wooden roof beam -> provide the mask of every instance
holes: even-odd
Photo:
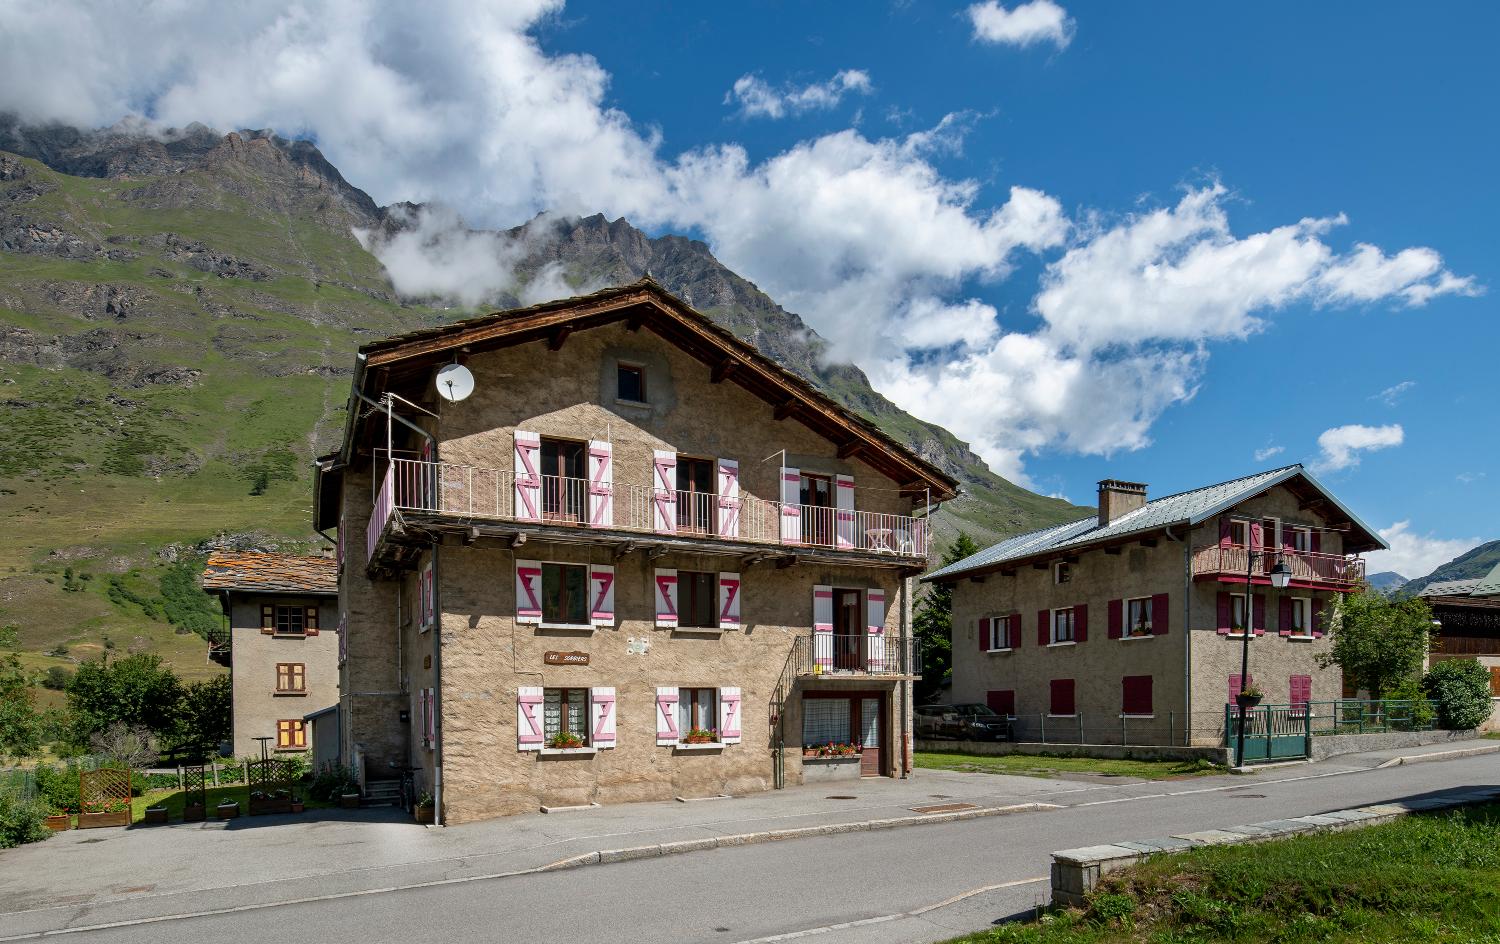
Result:
[[[840,459],[847,459],[856,456],[862,452],[866,445],[861,439],[851,439],[839,445],[836,456]]]
[[[548,349],[555,352],[561,350],[573,330],[572,324],[565,324],[554,331],[548,340]]]
[[[776,405],[773,414],[774,420],[781,421],[791,416],[797,411],[800,405],[797,399],[788,399]]]
[[[713,365],[711,369],[711,382],[715,384],[721,383],[732,374],[739,367],[739,361],[733,358],[726,358]]]

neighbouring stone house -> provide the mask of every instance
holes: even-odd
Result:
[[[1429,664],[1445,659],[1468,658],[1476,660],[1489,671],[1492,702],[1491,719],[1480,729],[1488,731],[1500,729],[1500,564],[1483,577],[1430,583],[1419,592],[1432,609],[1437,631],[1429,657]]]
[[[1097,516],[1011,538],[922,579],[953,583],[953,701],[987,703],[998,712],[1016,716],[1017,736],[1102,743],[1213,744],[1223,741],[1225,709],[1240,689],[1242,640],[1250,632],[1250,677],[1274,706],[1340,699],[1343,679],[1337,667],[1321,668],[1315,658],[1329,649],[1326,631],[1334,602],[1363,583],[1364,561],[1355,556],[1387,545],[1299,464],[1148,501],[1145,485],[1109,480],[1099,483]],[[1268,574],[1279,560],[1293,572],[1288,590],[1273,590]],[[1246,616],[1246,583],[1252,584],[1252,615]]]
[[[902,774],[910,768],[911,684],[917,673],[910,628],[912,582],[927,562],[929,510],[956,493],[955,480],[648,280],[587,296],[488,316],[368,344],[359,351],[342,447],[319,463],[314,501],[317,528],[339,530],[343,756],[369,782],[413,768],[417,789],[433,792],[442,821],[455,823],[552,806],[742,793],[818,777]],[[461,363],[473,378],[472,396],[439,396],[437,373]],[[829,759],[803,755],[830,742],[854,752]]]
[[[228,639],[213,642],[212,657],[229,666],[231,672],[233,751],[235,757],[260,756],[262,737],[269,751],[277,753],[308,753],[314,749],[306,716],[339,703],[337,623],[337,563],[330,557],[214,551],[205,565],[202,588],[219,599],[228,627]]]

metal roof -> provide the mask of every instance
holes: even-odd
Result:
[[[1358,518],[1298,463],[1148,501],[1144,506],[1122,515],[1106,526],[1100,527],[1096,514],[1073,522],[1013,537],[923,577],[926,582],[945,580],[1011,560],[1085,547],[1180,524],[1197,525],[1278,484],[1300,477],[1348,516],[1350,521],[1365,532],[1375,546],[1388,547],[1375,531]]]
[[[1429,583],[1419,592],[1418,596],[1451,596],[1460,595],[1467,596],[1482,582],[1482,578],[1471,578],[1459,580],[1441,581]]]
[[[337,561],[319,556],[277,554],[250,552],[213,552],[206,563],[203,578],[204,590],[219,590],[224,589],[254,592],[288,592],[326,594],[337,594]]]

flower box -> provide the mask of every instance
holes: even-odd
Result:
[[[340,796],[340,806],[344,809],[360,809],[360,793],[345,793]]]
[[[215,809],[217,819],[226,820],[236,818],[239,814],[239,806],[238,802],[232,801],[227,801],[218,804]]]
[[[55,831],[65,831],[72,828],[71,814],[66,813],[50,815],[45,818],[45,824],[48,829]]]
[[[206,818],[206,808],[204,804],[200,803],[190,803],[184,805],[183,812],[183,822],[203,822]]]
[[[434,822],[434,807],[431,803],[424,805],[417,805],[414,810],[415,819],[418,824],[425,825],[432,825]]]
[[[142,823],[150,825],[161,825],[169,823],[168,811],[166,807],[158,806],[147,807],[144,813]]]
[[[127,826],[130,822],[131,812],[127,809],[114,811],[79,813],[77,829],[121,826]]]
[[[291,802],[290,812],[294,814],[304,813],[305,805],[302,800],[294,798]]]
[[[280,813],[291,813],[292,797],[287,791],[279,790],[268,794],[258,791],[254,791],[250,794],[248,802],[248,815],[258,815]]]
[[[844,755],[804,756],[802,763],[803,782],[810,783],[830,781],[857,780],[861,778],[861,756],[857,753]]]

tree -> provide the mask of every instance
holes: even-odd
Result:
[[[142,726],[129,725],[123,722],[115,722],[91,736],[90,745],[94,753],[119,762],[129,768],[144,768],[154,765],[158,758],[150,731]]]
[[[173,733],[182,696],[182,685],[170,668],[155,654],[139,653],[111,662],[103,659],[86,662],[80,666],[67,690],[68,703],[74,718],[72,740],[79,746],[87,745],[94,734],[117,722],[145,728],[159,736]]]
[[[1419,598],[1390,599],[1367,589],[1361,592],[1347,595],[1339,604],[1331,626],[1333,645],[1329,652],[1318,657],[1321,666],[1339,665],[1348,681],[1369,691],[1371,698],[1382,698],[1405,683],[1419,677],[1433,636],[1431,611],[1426,601]]]
[[[913,622],[914,633],[922,653],[922,679],[917,685],[917,700],[931,697],[939,689],[952,664],[952,610],[953,588],[952,584],[930,584],[916,604]],[[942,566],[950,565],[978,553],[980,548],[966,533],[960,532],[943,556]]]
[[[40,749],[45,726],[42,717],[35,708],[28,678],[18,658],[12,654],[0,661],[0,758],[18,758],[31,756]]]
[[[201,755],[207,755],[215,752],[219,743],[230,738],[232,688],[230,676],[221,675],[206,681],[194,682],[187,686],[182,697],[175,740],[175,745]]]
[[[1445,659],[1436,663],[1422,681],[1425,694],[1436,702],[1441,726],[1451,730],[1467,730],[1476,728],[1490,718],[1492,705],[1489,669],[1473,659]]]

